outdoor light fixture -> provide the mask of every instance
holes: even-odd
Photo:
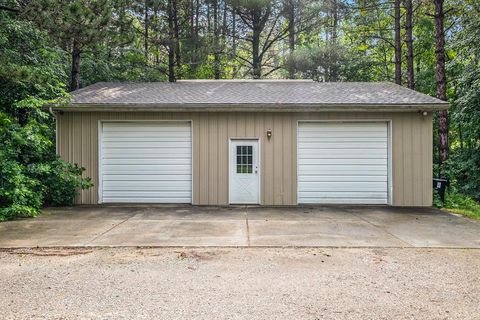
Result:
[[[421,111],[419,112],[423,115],[421,116],[427,116],[428,114],[428,112],[426,111]]]
[[[270,139],[272,135],[272,130],[271,129],[267,129],[266,134],[268,139]]]

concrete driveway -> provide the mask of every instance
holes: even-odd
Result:
[[[208,207],[164,205],[103,205],[46,209],[42,215],[34,219],[23,219],[0,223],[0,247],[5,248],[25,247],[76,246],[193,246],[230,246],[234,247],[261,246],[282,247],[286,246],[325,247],[415,247],[460,248],[480,248],[480,222],[428,208],[402,208],[375,206],[323,206],[301,207]]]

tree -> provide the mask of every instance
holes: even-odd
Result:
[[[413,37],[413,0],[404,0],[404,4],[406,12],[405,19],[405,33],[406,41],[405,39],[407,50],[406,58],[407,70],[407,86],[411,89],[415,89],[414,68],[414,60]]]
[[[212,0],[213,12],[213,37],[214,39],[213,44],[214,66],[213,64],[214,74],[214,78],[216,79],[220,79],[221,75],[220,54],[221,49],[220,48],[220,41],[219,24],[218,7],[219,5],[218,0]]]
[[[296,37],[295,26],[296,18],[295,20],[296,12],[296,0],[288,0],[285,8],[288,24],[288,37],[289,55],[293,55],[295,48],[295,41]],[[288,68],[288,76],[291,80],[295,78],[295,69],[294,64],[290,64]]]
[[[20,216],[35,216],[43,205],[71,205],[79,188],[87,188],[91,185],[89,180],[81,177],[83,169],[64,162],[55,155],[54,122],[40,107],[46,103],[58,103],[67,95],[65,82],[68,78],[64,72],[65,60],[65,52],[58,49],[48,36],[28,21],[23,20],[19,15],[20,9],[16,11],[0,9],[0,82],[0,139],[2,143],[0,150],[0,221]]]
[[[444,6],[444,0],[434,0],[435,10],[434,16],[435,22],[435,38],[436,40],[435,44],[436,70],[435,74],[436,76],[437,98],[444,101],[447,101],[447,91],[446,84],[447,86],[445,64],[445,44],[444,21],[445,14],[443,4]],[[449,128],[448,119],[448,110],[439,111],[438,119],[439,147],[439,163],[440,168],[448,158],[449,149],[448,138],[448,132]]]
[[[285,38],[288,32],[288,25],[283,24],[283,18],[281,14],[283,8],[278,1],[266,0],[234,0],[233,4],[236,8],[236,12],[242,22],[243,29],[240,38],[250,44],[250,48],[243,48],[248,51],[251,59],[247,59],[240,55],[236,56],[248,65],[254,79],[259,79],[263,76],[279,68],[279,66],[268,62],[271,57],[267,57],[268,53],[276,43]],[[264,67],[271,69],[265,74],[262,73]]]
[[[402,54],[401,31],[401,11],[400,6],[401,0],[394,0],[394,37],[395,59],[395,83],[402,85]]]
[[[174,8],[175,0],[168,0],[167,8],[168,22],[168,42],[167,46],[168,50],[168,76],[169,82],[176,82],[175,71],[175,31],[174,24],[175,16],[174,18],[176,8]]]
[[[29,2],[22,11],[23,17],[34,22],[42,29],[47,31],[57,42],[62,48],[70,53],[71,57],[70,90],[73,91],[81,87],[80,72],[81,56],[84,51],[90,49],[100,41],[106,39],[109,33],[110,28],[113,22],[114,12],[122,1],[104,0],[91,0],[87,1],[77,0],[42,0]],[[125,21],[116,20],[117,23]]]

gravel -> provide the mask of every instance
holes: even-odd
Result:
[[[0,252],[0,319],[246,319],[478,319],[480,312],[480,250],[448,249],[402,249],[282,248],[120,248],[58,249],[37,249],[9,250]]]

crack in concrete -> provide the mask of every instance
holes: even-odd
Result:
[[[95,241],[115,228],[124,223],[130,219],[137,215],[137,213],[135,213],[135,214],[114,225],[102,233],[98,235],[91,240],[85,243],[85,245],[88,245]]]
[[[378,229],[382,231],[396,239],[405,244],[409,247],[415,247],[415,245],[408,242],[402,239],[388,231],[386,229],[379,226],[358,215],[352,212],[347,212],[350,214],[365,222]]]
[[[249,247],[251,246],[250,241],[250,234],[248,218],[248,206],[245,206],[245,215],[246,223],[247,239],[247,246]]]

